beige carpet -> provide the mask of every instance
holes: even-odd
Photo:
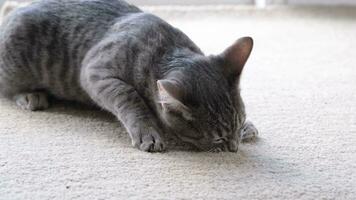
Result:
[[[207,53],[218,53],[240,36],[250,35],[255,38],[256,47],[246,68],[242,82],[242,89],[249,116],[259,129],[261,137],[256,143],[242,145],[238,153],[198,153],[175,147],[166,153],[160,154],[143,153],[131,147],[129,138],[114,118],[105,113],[62,103],[55,105],[48,111],[32,113],[20,110],[11,102],[0,98],[0,200],[28,199],[183,199],[356,199],[356,13],[355,9],[311,9],[279,8],[262,11],[247,9],[229,9],[222,7],[207,7],[203,9],[189,9],[182,7],[174,10],[149,8],[183,30]]]

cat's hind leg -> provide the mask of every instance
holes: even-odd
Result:
[[[28,93],[24,93],[18,94],[14,96],[14,99],[17,105],[21,108],[25,110],[32,110],[30,111],[42,110],[46,109],[49,107],[48,98],[47,94],[44,92],[32,92]]]
[[[242,128],[240,133],[240,137],[242,142],[247,142],[252,141],[257,138],[258,134],[258,130],[257,129],[252,122],[248,121],[246,121]]]

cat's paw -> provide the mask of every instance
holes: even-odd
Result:
[[[148,128],[147,130],[141,131],[137,137],[133,136],[132,139],[132,145],[142,151],[149,152],[161,152],[165,150],[165,145],[160,135],[157,131],[152,128]]]
[[[48,109],[49,105],[47,96],[48,95],[42,92],[35,92],[33,93],[26,93],[20,94],[15,96],[14,99],[17,105],[21,108],[25,110],[30,110],[32,111]]]
[[[241,130],[241,141],[244,142],[248,142],[253,140],[257,138],[258,134],[258,130],[257,129],[252,123],[253,122],[247,121],[244,125],[242,129]]]

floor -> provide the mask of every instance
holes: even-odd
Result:
[[[247,106],[248,116],[260,130],[260,137],[256,142],[241,145],[239,153],[198,153],[174,146],[164,154],[152,154],[141,152],[131,147],[129,138],[118,122],[108,114],[68,103],[58,103],[47,111],[41,112],[20,111],[12,102],[0,98],[0,200],[27,199],[296,199],[356,199],[356,10],[351,8],[288,8],[280,7],[263,10],[219,6],[194,8],[178,7],[174,8],[150,7],[143,8],[159,15],[184,31],[208,54],[219,53],[240,36],[251,35],[255,40],[255,49],[246,67],[242,80],[242,94]]]

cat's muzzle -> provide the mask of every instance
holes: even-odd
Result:
[[[236,141],[229,141],[221,143],[217,144],[213,144],[215,145],[210,149],[209,148],[208,152],[212,152],[216,153],[221,152],[228,152],[226,151],[233,152],[237,152],[238,150],[238,142]]]

